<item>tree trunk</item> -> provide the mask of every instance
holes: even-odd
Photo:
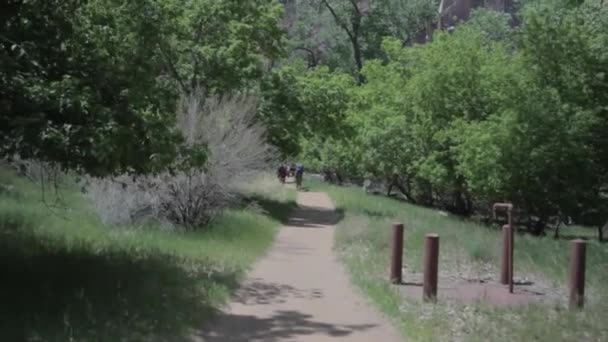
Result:
[[[602,226],[603,225],[598,226],[598,241],[600,242],[604,242],[604,232],[605,234],[607,230],[608,232],[608,221]]]
[[[357,79],[359,84],[363,83],[364,79],[363,75],[360,73],[363,66],[363,62],[360,43],[359,40],[361,27],[361,23],[363,15],[356,1],[351,1],[352,8],[350,15],[350,25],[338,14],[327,0],[323,0],[322,2],[332,15],[335,21],[347,34],[351,43],[357,70]]]
[[[465,195],[465,199],[468,213],[470,214],[474,213],[473,202],[473,200],[471,194],[468,192],[466,192]]]
[[[363,67],[363,63],[360,43],[359,41],[360,31],[361,15],[356,11],[354,11],[352,21],[352,31],[351,40],[353,51],[353,53],[357,69],[357,79],[359,84],[361,84],[365,81],[361,71]]]
[[[532,228],[531,233],[536,236],[545,235],[546,221],[544,218],[540,218],[537,222],[535,222]]]
[[[333,172],[335,173],[336,178],[339,185],[342,185],[343,183],[343,178],[338,171]]]
[[[562,219],[558,220],[554,233],[554,239],[559,239],[560,235],[559,234],[562,222],[561,220]]]
[[[462,192],[460,190],[456,190],[453,194],[454,204],[454,212],[459,215],[467,215],[467,210],[465,201],[463,198]]]
[[[394,177],[393,179],[389,178],[387,181],[388,187],[386,195],[389,197],[390,197],[392,189],[394,186],[394,182],[395,184]]]
[[[413,197],[409,191],[400,183],[397,183],[396,185],[400,192],[402,192],[407,198],[411,203],[416,204],[417,202]]]
[[[330,182],[331,184],[331,175],[329,171],[325,170],[323,171],[324,177],[324,181],[326,182]]]
[[[432,42],[433,38],[433,33],[432,22],[429,18],[426,23],[426,36],[427,34],[426,41],[428,42]]]

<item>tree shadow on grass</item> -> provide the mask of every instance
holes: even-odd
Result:
[[[367,209],[363,209],[363,213],[368,216],[372,218],[381,218],[389,216],[392,216],[388,214],[380,211]]]
[[[289,219],[294,210],[298,207],[295,201],[290,201],[284,202],[271,199],[261,196],[254,195],[246,198],[243,202],[243,206],[246,207],[250,206],[254,204],[260,208],[264,213],[273,219],[282,223],[286,223]]]
[[[560,233],[556,240],[563,240],[567,241],[576,240],[582,240],[595,242],[600,243],[608,243],[608,240],[599,241],[597,237],[597,236],[584,235],[578,234]]]
[[[213,315],[219,298],[209,290],[224,288],[231,292],[237,285],[237,274],[214,271],[211,262],[206,266],[200,263],[195,264],[167,255],[151,252],[144,253],[136,250],[95,251],[94,247],[82,243],[66,247],[65,242],[14,232],[0,231],[0,304],[0,341],[152,341],[187,341],[202,322]]]

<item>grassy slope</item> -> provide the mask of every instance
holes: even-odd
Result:
[[[608,309],[607,297],[608,283],[608,246],[590,242],[587,257],[587,291],[592,298],[583,312],[575,314],[554,306],[546,307],[532,306],[525,308],[491,308],[481,304],[465,305],[449,302],[441,302],[436,305],[422,305],[398,295],[393,287],[387,282],[388,275],[390,222],[398,221],[406,224],[406,237],[404,261],[411,270],[420,271],[424,235],[429,232],[439,233],[441,239],[440,270],[464,274],[470,276],[487,274],[496,275],[499,267],[500,234],[496,231],[459,219],[442,215],[437,211],[418,207],[380,196],[367,195],[357,188],[340,188],[317,183],[314,188],[328,192],[337,206],[347,214],[337,229],[337,250],[351,272],[353,279],[385,313],[394,318],[408,340],[421,341],[593,341],[608,340]],[[566,286],[569,250],[567,241],[556,241],[550,238],[538,238],[526,236],[516,236],[516,276],[526,275],[564,290]]]
[[[67,208],[50,211],[41,201],[41,189],[5,170],[0,170],[0,184],[13,187],[13,191],[0,193],[0,304],[0,341],[30,340],[35,341],[183,341],[226,300],[246,268],[270,246],[277,226],[295,204],[293,192],[278,188],[273,181],[266,180],[245,189],[247,195],[259,200],[258,210],[236,209],[227,211],[208,232],[174,233],[136,227],[104,228],[89,210],[78,192],[63,190]]]

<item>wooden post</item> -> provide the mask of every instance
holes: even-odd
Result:
[[[439,245],[439,236],[436,234],[427,234],[425,241],[424,267],[423,290],[423,300],[429,302],[435,302],[437,297],[438,269]]]
[[[584,305],[585,270],[586,254],[586,241],[578,239],[571,241],[570,275],[569,294],[569,305],[570,309],[581,309]]]
[[[391,271],[390,278],[391,283],[395,284],[399,284],[402,282],[403,246],[403,236],[404,228],[403,224],[399,223],[393,224],[392,245]]]
[[[510,239],[509,230],[509,225],[503,225],[502,230],[502,253],[501,266],[500,283],[504,285],[509,284],[509,260],[510,254],[509,243]]]

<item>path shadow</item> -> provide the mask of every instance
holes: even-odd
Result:
[[[250,196],[244,199],[242,203],[242,207],[258,206],[262,210],[264,214],[269,216],[274,219],[282,223],[286,223],[295,209],[298,207],[295,201],[284,202],[271,199],[261,196],[253,195],[255,196]]]
[[[331,337],[341,337],[348,336],[355,332],[367,330],[376,326],[373,324],[362,324],[344,325],[330,324],[315,320],[313,316],[308,314],[293,310],[276,311],[271,317],[265,318],[261,318],[247,315],[223,314],[218,318],[231,326],[228,328],[222,327],[200,334],[204,341],[209,342],[256,342],[260,341],[269,342],[275,342],[295,339],[300,336],[319,334]]]
[[[304,299],[309,300],[323,299],[323,293],[321,289],[299,289],[289,285],[270,282],[266,282],[259,278],[255,278],[245,283],[236,293],[233,299],[236,302],[245,305],[268,305],[284,303],[290,298]]]
[[[335,210],[309,206],[301,206],[295,210],[287,222],[290,227],[303,228],[325,228],[328,226],[332,226],[337,224],[344,218],[345,214],[343,209],[339,208]]]

